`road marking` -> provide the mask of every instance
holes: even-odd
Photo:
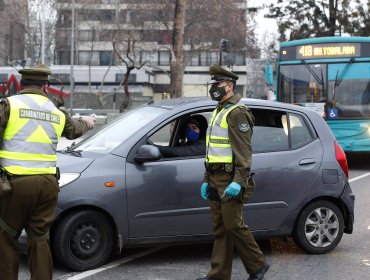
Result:
[[[355,181],[359,180],[370,175],[370,173],[366,173],[364,174],[359,176],[351,179],[350,178],[349,183],[351,183]]]
[[[127,263],[134,260],[139,258],[153,253],[161,250],[169,246],[163,245],[165,246],[160,246],[152,248],[146,251],[135,254],[116,261],[110,263],[106,265],[96,269],[87,271],[84,272],[73,276],[68,278],[67,280],[77,280],[82,279],[108,269],[116,267],[125,263]]]
[[[370,230],[370,226],[368,226],[368,230]]]
[[[361,261],[363,262],[362,263],[367,266],[370,266],[370,260],[365,259]]]

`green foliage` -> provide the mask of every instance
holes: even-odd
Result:
[[[276,4],[271,4],[269,7],[269,14],[264,17],[277,19],[278,24],[278,28],[280,35],[280,41],[284,41],[298,39],[313,37],[333,36],[340,35],[344,32],[348,32],[352,35],[355,30],[350,19],[352,14],[350,9],[349,0],[323,0],[319,1],[311,0],[297,0],[286,2],[287,1],[278,0]],[[368,16],[368,10],[364,11],[363,16]],[[360,2],[362,0],[355,0],[356,2]],[[361,30],[365,30],[364,26]]]

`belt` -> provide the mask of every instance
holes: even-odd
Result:
[[[228,172],[233,172],[234,170],[234,165],[231,163],[209,163],[205,162],[205,167],[207,171],[213,172],[221,170]]]

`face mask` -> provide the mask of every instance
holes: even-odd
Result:
[[[225,89],[226,85],[222,87],[217,87],[217,85],[215,84],[213,84],[210,89],[209,92],[212,99],[212,100],[219,101],[224,97],[227,93]]]
[[[193,142],[198,140],[200,136],[200,134],[190,128],[187,128],[186,133],[186,137],[188,140],[189,141]]]

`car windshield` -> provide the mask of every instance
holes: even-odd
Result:
[[[75,147],[74,150],[82,151],[86,151],[98,153],[107,153],[111,151],[115,148],[122,143],[132,135],[139,131],[158,116],[166,112],[167,110],[163,108],[155,107],[141,107],[126,113],[118,119],[94,135]]]

